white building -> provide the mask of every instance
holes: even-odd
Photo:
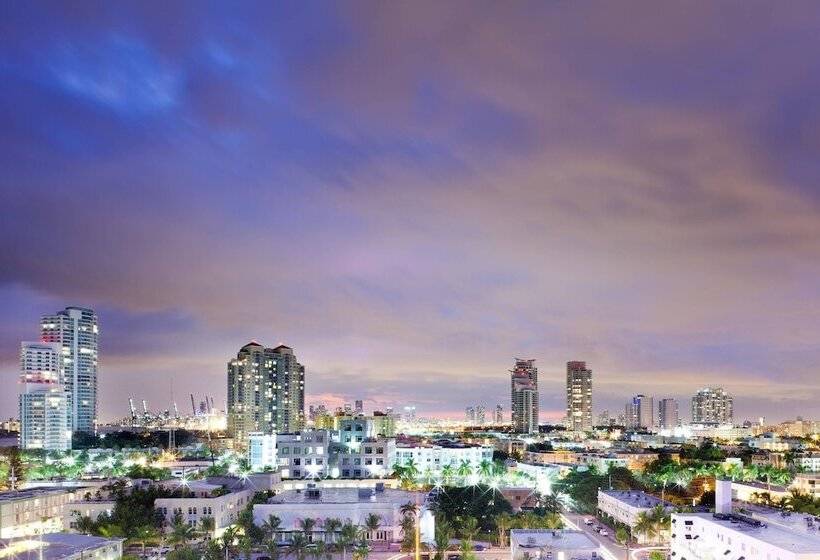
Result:
[[[808,494],[816,498],[820,498],[820,473],[797,473],[792,483],[791,488],[801,493]]]
[[[44,533],[52,533],[62,531],[67,506],[76,499],[77,495],[84,493],[86,489],[76,488],[34,488],[12,492],[0,493],[0,538],[5,539],[15,538]]]
[[[53,315],[41,317],[41,339],[45,342],[58,343],[61,347],[64,376],[62,382],[68,396],[68,412],[71,431],[92,432],[95,428],[97,417],[98,355],[98,344],[99,332],[97,315],[93,310],[79,307],[69,307]]]
[[[99,537],[66,533],[53,533],[40,536],[36,539],[16,540],[0,540],[0,557],[8,556],[16,560],[119,560],[122,556],[122,544],[124,539],[107,539]]]
[[[807,452],[794,457],[795,465],[800,468],[805,472],[820,472],[820,452]]]
[[[278,466],[277,457],[277,438],[276,434],[266,434],[259,432],[253,432],[248,434],[248,460],[251,471],[260,471],[271,468],[275,470]]]
[[[265,504],[255,504],[253,510],[255,523],[260,526],[273,514],[280,519],[283,534],[301,530],[300,521],[306,518],[321,520],[335,518],[344,522],[348,521],[362,527],[368,514],[377,514],[381,520],[380,528],[376,533],[367,535],[368,540],[394,542],[401,541],[401,521],[403,516],[400,510],[403,505],[410,503],[419,505],[421,541],[426,542],[433,542],[434,534],[434,516],[426,507],[426,493],[385,488],[382,483],[370,488],[329,488],[309,487],[304,490],[286,490],[274,496]],[[333,536],[325,535],[319,523],[311,538],[320,535],[332,542]]]
[[[591,560],[602,558],[602,547],[585,533],[578,530],[518,529],[512,529],[510,533],[510,544],[511,560],[528,560],[532,559],[551,560]]]
[[[733,399],[723,388],[717,387],[700,389],[691,399],[692,424],[704,424],[729,425],[733,424]]]
[[[277,452],[277,459],[282,478],[308,478],[327,477],[333,475],[330,463],[329,448],[332,442],[332,430],[306,430],[299,433],[293,433],[279,434],[276,441]]]
[[[58,343],[29,342],[21,342],[20,361],[22,391],[19,397],[19,412],[20,424],[19,442],[21,449],[44,449],[50,451],[65,451],[71,449],[71,434],[69,422],[68,399],[62,381],[64,374],[62,348]]]
[[[392,467],[396,454],[396,447],[395,438],[368,438],[361,442],[346,444],[335,444],[331,446],[332,475],[344,478],[378,478],[388,476],[392,473]]]
[[[448,465],[455,470],[465,461],[470,464],[472,470],[475,474],[479,466],[483,461],[492,462],[493,448],[488,446],[474,446],[450,443],[439,445],[419,445],[413,446],[397,445],[395,463],[404,466],[411,462],[423,476],[428,473],[434,476],[440,476],[442,467]]]
[[[729,513],[683,513],[672,515],[671,557],[680,560],[713,560],[717,559],[734,560],[820,560],[820,537],[815,530],[809,530],[802,516],[792,515],[797,524],[775,523]]]
[[[170,525],[177,514],[182,516],[183,521],[194,527],[200,527],[203,518],[208,517],[214,519],[214,527],[213,536],[218,536],[229,526],[235,523],[238,515],[252,499],[255,491],[249,484],[245,488],[231,489],[223,485],[210,483],[202,481],[191,481],[184,485],[178,480],[160,481],[159,484],[175,491],[178,497],[155,499],[154,507],[164,516],[166,524]]]
[[[614,519],[618,522],[626,525],[631,529],[635,527],[639,516],[643,513],[650,513],[652,509],[658,506],[662,506],[669,512],[674,511],[674,506],[668,502],[663,501],[656,497],[640,491],[629,490],[625,491],[613,490],[598,490],[598,510]],[[635,536],[641,544],[646,543],[646,536],[639,534]],[[659,540],[663,540],[666,535],[659,535]]]

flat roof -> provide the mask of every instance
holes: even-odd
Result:
[[[56,495],[72,493],[76,492],[80,487],[61,488],[57,487],[36,487],[21,490],[9,491],[0,493],[0,502],[10,502],[19,500],[23,500],[52,495]]]
[[[418,497],[422,503],[426,498],[426,493],[387,488],[377,492],[372,488],[331,488],[323,487],[314,489],[308,488],[301,490],[286,490],[272,497],[267,503],[272,504],[298,503],[311,504],[321,503],[330,504],[355,503],[405,503]],[[309,497],[317,492],[319,497]]]
[[[605,494],[634,507],[647,508],[652,508],[661,505],[668,507],[675,507],[669,502],[663,501],[657,497],[642,491],[626,490],[622,491],[618,490],[600,490],[601,493]]]
[[[675,519],[699,518],[704,521],[717,525],[736,533],[745,535],[749,538],[776,546],[785,550],[802,553],[820,553],[820,535],[814,534],[793,528],[783,524],[765,523],[758,525],[742,522],[735,519],[724,519],[715,517],[710,513],[688,513],[684,514],[672,514]],[[793,514],[797,521],[805,524],[804,515],[798,514]]]
[[[121,541],[124,539],[107,539],[100,537],[68,533],[52,533],[42,535],[42,559],[47,560],[56,560],[77,554],[83,551],[88,551],[111,545]],[[40,549],[38,538],[33,537],[29,539],[0,539],[0,543],[15,550],[11,557],[17,560],[38,560]]]
[[[560,550],[583,551],[581,550],[598,551],[600,546],[582,531],[574,530],[525,529],[512,529],[510,533],[510,540],[520,547],[537,549],[549,547]]]

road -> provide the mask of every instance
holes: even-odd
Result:
[[[585,525],[583,519],[590,516],[581,515],[576,513],[567,512],[560,514],[569,528],[581,530],[589,536],[594,542],[599,543],[606,552],[605,555],[608,560],[631,560],[627,558],[627,549],[616,542],[613,535],[614,531],[607,527],[609,535],[605,537],[600,535],[594,531],[591,526]],[[595,525],[600,525],[597,519]]]

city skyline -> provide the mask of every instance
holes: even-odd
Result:
[[[817,167],[820,76],[818,61],[820,9],[815,3],[741,4],[721,9],[706,1],[665,7],[648,2],[634,8],[556,3],[474,8],[457,2],[441,5],[300,5],[185,9],[170,19],[147,6],[83,8],[4,6],[0,44],[0,166],[0,384],[0,417],[16,415],[20,341],[33,340],[41,317],[71,304],[91,308],[100,316],[99,418],[124,417],[129,396],[169,408],[172,382],[178,402],[194,393],[212,395],[225,407],[225,359],[252,338],[295,347],[307,371],[306,404],[363,401],[366,408],[416,405],[419,415],[461,417],[469,403],[508,404],[510,359],[527,355],[538,362],[541,419],[558,421],[566,414],[565,362],[584,359],[595,368],[594,413],[619,410],[636,393],[676,399],[686,419],[695,390],[720,384],[734,397],[734,419],[820,417],[820,291],[820,171]]]

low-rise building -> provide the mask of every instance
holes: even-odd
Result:
[[[279,434],[276,441],[277,451],[277,459],[282,478],[311,478],[332,476],[329,449],[332,442],[332,430],[306,430],[300,433]]]
[[[794,460],[795,466],[801,469],[805,472],[820,472],[820,452],[805,452],[795,456]]]
[[[154,506],[162,515],[167,525],[171,525],[178,514],[184,521],[193,527],[201,527],[203,518],[210,518],[214,520],[212,536],[218,536],[228,527],[236,522],[238,514],[243,510],[252,499],[255,491],[250,485],[244,485],[239,484],[233,487],[202,481],[191,481],[186,484],[182,484],[176,480],[158,482],[162,486],[174,491],[176,496],[168,498],[159,498],[155,500]]]
[[[101,515],[109,515],[113,512],[116,502],[110,499],[104,499],[98,500],[91,499],[71,502],[64,507],[63,528],[67,530],[73,530],[77,528],[80,517],[86,517],[96,522]]]
[[[593,467],[600,473],[607,473],[610,468],[627,468],[628,464],[628,459],[614,454],[596,454],[584,453],[578,455],[578,464]]]
[[[374,514],[380,517],[381,522],[379,530],[366,536],[367,540],[375,541],[396,542],[401,540],[401,507],[409,502],[419,506],[421,541],[426,542],[433,542],[435,529],[433,513],[426,506],[426,494],[388,488],[379,483],[375,487],[365,488],[337,488],[319,487],[311,485],[306,489],[286,490],[274,496],[266,504],[255,504],[253,510],[255,524],[262,525],[272,514],[279,518],[282,532],[287,533],[303,530],[300,521],[306,518],[322,520],[335,517],[343,522],[349,521],[358,526],[363,526],[367,515]],[[307,537],[312,539],[320,535],[329,542],[333,541],[335,535],[325,535],[322,525],[318,523],[315,532]]]
[[[668,512],[675,510],[673,505],[654,496],[641,491],[629,490],[598,490],[598,510],[602,513],[627,526],[632,530],[638,522],[639,516],[643,513],[649,514],[656,506],[661,506]],[[649,542],[647,536],[643,534],[636,534],[639,544]],[[654,541],[663,541],[668,535],[660,534],[655,537]]]
[[[378,478],[388,476],[392,473],[392,466],[396,453],[396,444],[394,438],[375,437],[377,438],[366,438],[360,442],[334,444],[332,454],[334,465],[331,471],[332,475],[344,478]]]
[[[512,529],[510,533],[510,560],[528,560],[532,559],[551,560],[571,559],[578,560],[593,560],[601,558],[603,551],[600,545],[585,533],[577,530],[519,529]]]
[[[84,493],[84,489],[76,487],[68,488],[36,488],[0,493],[0,538],[8,539],[46,533],[55,533],[63,530],[63,521],[65,517],[66,506]]]
[[[755,481],[731,481],[732,498],[736,501],[751,502],[757,502],[762,500],[766,495],[773,500],[781,500],[790,496],[791,492],[787,487],[778,485]]]
[[[820,560],[820,537],[815,530],[810,530],[801,516],[793,515],[797,523],[792,526],[784,523],[765,521],[748,516],[729,513],[677,513],[672,515],[671,546],[672,558],[680,560],[708,560],[719,559],[738,560],[742,558],[748,560]]]
[[[820,473],[797,473],[794,478],[791,487],[793,490],[810,495],[816,498],[820,498]]]
[[[122,547],[123,539],[109,539],[93,536],[65,533],[52,533],[40,536],[36,539],[0,539],[0,559],[7,556],[15,560],[119,560],[122,556]]]
[[[493,448],[488,446],[476,446],[446,442],[432,445],[397,445],[395,462],[402,466],[412,462],[422,475],[441,476],[442,470],[446,465],[455,470],[464,463],[469,464],[473,472],[477,471],[482,462],[492,463]]]

